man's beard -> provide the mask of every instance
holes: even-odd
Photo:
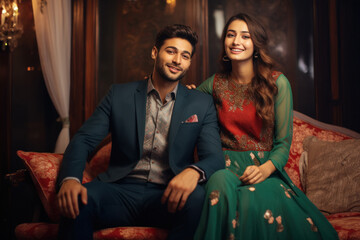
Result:
[[[158,60],[156,66],[156,70],[163,79],[170,82],[175,82],[181,80],[185,75],[187,71],[184,71],[176,78],[175,79],[170,77],[166,72],[165,69],[166,65],[162,65],[158,63],[160,62]]]

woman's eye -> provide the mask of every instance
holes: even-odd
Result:
[[[234,37],[234,34],[230,33],[229,33],[226,35],[228,38],[233,37]]]

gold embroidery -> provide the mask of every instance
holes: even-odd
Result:
[[[251,151],[250,156],[256,166],[260,166],[261,165],[260,162],[255,156],[253,152],[252,153]]]
[[[268,209],[268,210],[265,211],[264,216],[265,219],[269,221],[267,222],[270,224],[272,224],[274,220],[273,216],[272,211]]]
[[[284,190],[286,197],[291,198],[291,197],[290,193],[294,195],[295,195],[295,194],[292,189],[288,189],[282,184],[279,185],[284,189]]]
[[[284,226],[282,224],[282,218],[283,217],[280,216],[276,217],[276,221],[278,224],[276,230],[278,232],[282,232],[284,230]]]
[[[211,206],[212,206],[216,205],[219,201],[220,192],[217,190],[215,190],[211,192],[209,196]]]
[[[229,167],[231,165],[231,161],[228,155],[225,155],[225,159],[226,167]]]
[[[237,222],[234,218],[232,221],[232,225],[234,229],[236,228],[236,224]]]
[[[240,166],[239,165],[235,160],[234,164],[237,169],[240,169]]]
[[[227,112],[232,112],[243,111],[245,106],[247,106],[253,103],[253,99],[250,95],[248,89],[249,85],[238,84],[228,79],[227,74],[215,74],[214,83],[213,95],[218,114],[221,116]],[[221,135],[221,139],[224,150],[225,149],[241,151],[253,150],[260,151],[267,151],[272,150],[274,125],[265,127],[264,124],[261,128],[260,135],[255,137],[250,131],[242,135],[238,135],[226,129],[227,123],[221,124],[221,118],[219,118],[221,129],[222,127]],[[254,113],[250,114],[256,114],[255,108],[253,108]],[[257,115],[256,118],[260,119]]]
[[[311,224],[311,230],[314,232],[318,232],[318,228],[316,226],[313,222],[311,218],[309,217],[305,219]]]
[[[230,234],[228,239],[230,240],[234,240],[235,238],[234,234],[232,233]]]

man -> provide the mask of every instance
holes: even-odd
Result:
[[[143,225],[170,228],[169,239],[192,239],[200,216],[205,193],[200,183],[205,182],[215,171],[224,167],[224,163],[218,129],[216,112],[211,97],[197,91],[189,90],[178,83],[189,68],[197,40],[197,36],[189,27],[176,24],[165,28],[158,33],[151,55],[155,62],[153,72],[149,79],[143,81],[113,85],[109,92],[96,109],[94,113],[84,124],[71,141],[64,155],[58,178],[60,189],[58,193],[58,202],[61,212],[65,217],[60,227],[60,238],[69,239],[92,239],[93,230],[119,226]],[[110,162],[107,171],[101,174],[92,182],[82,185],[80,181],[87,157],[110,131],[112,138],[112,149]],[[199,161],[195,163],[193,155],[196,145]]]

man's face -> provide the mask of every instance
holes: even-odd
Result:
[[[159,50],[155,46],[152,50],[152,58],[155,59],[155,69],[162,78],[167,81],[175,82],[183,78],[190,66],[191,62],[192,45],[187,40],[179,38],[172,38],[164,41],[164,43]]]

